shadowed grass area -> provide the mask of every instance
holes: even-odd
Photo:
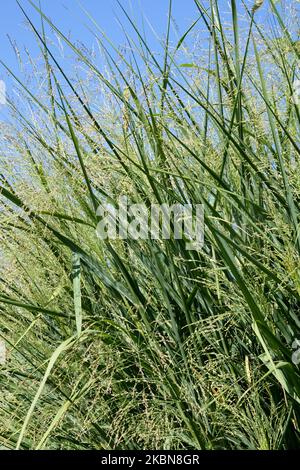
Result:
[[[111,42],[88,13],[102,61],[75,44],[31,1],[40,14],[41,24],[36,26],[22,10],[40,45],[42,60],[27,79],[13,75],[19,91],[16,99],[9,99],[12,120],[2,132],[0,170],[0,260],[0,334],[7,348],[7,360],[0,368],[0,446],[24,449],[291,449],[299,446],[300,379],[299,366],[292,359],[294,339],[300,339],[299,206],[300,202],[299,131],[299,105],[293,97],[295,80],[299,79],[299,50],[294,32],[299,30],[299,20],[282,9],[281,2],[269,1],[269,27],[260,25],[255,18],[261,2],[244,6],[243,18],[232,0],[230,25],[220,12],[217,1],[195,2],[199,14],[186,33],[175,42],[172,38],[172,0],[169,9],[162,54],[155,54],[143,33],[119,3],[124,18],[125,52]],[[98,205],[105,202],[116,206],[120,195],[126,195],[132,203],[204,205],[205,241],[202,250],[187,250],[184,240],[169,239],[163,240],[100,240],[96,235]],[[54,51],[47,29],[56,35],[74,59],[74,74],[69,75]]]

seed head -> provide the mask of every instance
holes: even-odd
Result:
[[[265,0],[256,0],[253,6],[252,10],[252,14],[253,14],[263,5],[264,1]]]

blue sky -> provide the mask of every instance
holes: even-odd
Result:
[[[57,27],[67,35],[70,35],[72,41],[80,41],[89,49],[95,44],[95,39],[87,27],[92,25],[80,6],[90,12],[98,24],[115,44],[122,45],[125,41],[121,28],[116,18],[119,17],[124,23],[124,16],[116,0],[40,0],[42,8],[46,15],[50,17]],[[15,0],[2,0],[1,4],[0,25],[0,38],[1,42],[0,59],[19,76],[21,76],[16,51],[20,51],[23,58],[25,48],[30,52],[30,56],[34,59],[39,56],[39,52],[35,36],[30,30],[22,13]],[[145,19],[148,43],[155,50],[159,49],[159,43],[147,23],[149,21],[161,38],[166,29],[169,0],[120,0],[130,16],[140,21],[143,15]],[[198,16],[197,9],[193,0],[173,0],[173,16],[176,26],[176,31],[173,27],[173,39],[180,38]],[[40,30],[40,20],[39,15],[30,4],[28,0],[19,0],[33,22]],[[229,12],[229,0],[219,0],[219,6],[222,16]],[[0,63],[0,80],[5,80],[10,89],[10,80]],[[259,15],[264,14],[267,9],[265,5]],[[0,111],[1,116],[3,112],[3,105]],[[241,6],[241,0],[236,3]],[[33,0],[38,4],[38,0]],[[65,68],[68,64],[63,64]],[[251,0],[245,0],[252,3]]]
[[[93,44],[93,38],[87,28],[89,21],[83,12],[80,5],[90,12],[98,23],[115,43],[120,44],[125,41],[115,16],[123,17],[116,0],[41,0],[42,9],[63,32],[71,34],[72,39],[84,42],[88,48]],[[0,27],[0,33],[1,47],[0,58],[10,66],[14,66],[16,62],[15,54],[9,40],[8,35],[21,51],[26,46],[34,56],[37,51],[35,37],[29,30],[22,14],[15,0],[2,0],[1,4]],[[130,15],[141,18],[140,11],[146,17],[160,34],[165,30],[169,0],[122,0],[123,5]],[[197,13],[193,0],[173,0],[173,14],[180,32],[184,32],[195,18]],[[38,16],[27,0],[20,0],[20,2],[36,24],[40,25]]]
[[[116,19],[117,14],[122,19],[122,14],[116,0],[40,0],[43,10],[63,32],[71,34],[72,39],[82,41],[88,48],[93,44],[93,38],[87,28],[89,21],[81,9],[81,5],[92,14],[97,22],[115,43],[122,44],[124,39]],[[35,37],[30,31],[18,6],[16,0],[1,0],[0,27],[0,38],[1,42],[0,57],[7,65],[12,66],[16,64],[16,57],[9,40],[8,35],[21,51],[26,46],[33,56],[37,51]],[[148,19],[160,35],[166,30],[167,15],[169,0],[120,0],[130,15],[140,19],[142,15]],[[197,16],[197,10],[193,0],[173,0],[173,16],[178,27],[178,34],[183,33]],[[40,24],[37,12],[33,9],[28,0],[19,0],[30,17],[38,25]],[[229,11],[230,0],[219,0],[219,7],[222,14]],[[252,4],[252,0],[246,0],[248,4]],[[243,1],[237,1],[237,5],[241,5]],[[3,72],[0,68],[0,77]],[[266,10],[265,5],[261,10]],[[38,4],[39,0],[33,0]]]
[[[88,11],[99,25],[116,45],[121,45],[125,43],[124,35],[118,22],[117,17],[124,21],[124,16],[116,0],[40,0],[41,6],[44,12],[62,32],[69,36],[73,42],[80,41],[89,49],[95,44],[95,39],[89,30],[91,23],[87,15],[83,12],[83,8]],[[0,27],[0,39],[1,43],[0,58],[16,75],[22,78],[22,75],[17,57],[19,52],[25,62],[29,63],[25,53],[25,47],[34,61],[40,54],[35,36],[30,29],[16,0],[1,0]],[[130,16],[140,20],[144,16],[146,25],[148,19],[161,38],[166,29],[169,0],[120,0]],[[179,38],[197,17],[197,10],[193,0],[173,0],[173,17],[178,27]],[[38,13],[30,4],[29,0],[19,0],[28,15],[35,25],[40,29],[40,18]],[[12,82],[2,65],[0,63],[0,80],[4,80],[7,85],[7,91],[10,92],[12,88]],[[159,44],[150,28],[146,26],[148,41],[153,47],[159,48]],[[0,106],[0,119],[4,117],[6,107]],[[67,61],[62,64],[67,71],[72,61]],[[39,0],[33,0],[37,5]]]

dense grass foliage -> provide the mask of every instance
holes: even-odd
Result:
[[[297,40],[298,18],[293,13],[294,2],[267,2],[269,23],[261,27],[252,3],[244,4],[242,16],[232,0],[230,17],[219,10],[217,1],[196,2],[198,16],[187,32],[175,41],[172,32],[172,4],[171,0],[162,53],[154,53],[143,33],[122,7],[126,48],[115,47],[90,15],[101,59],[71,41],[40,10],[41,24],[35,25],[23,11],[40,45],[42,61],[33,64],[28,77],[13,75],[18,93],[10,97],[11,119],[2,130],[0,162],[0,260],[0,334],[7,347],[7,362],[0,367],[0,445],[9,448],[32,449],[283,449],[299,447],[300,385],[299,366],[292,361],[292,342],[300,337],[300,248],[299,229],[300,189],[299,142],[300,108],[292,97],[300,56]],[[205,243],[201,251],[186,250],[185,243],[178,240],[101,240],[96,236],[97,206],[104,200],[114,205],[122,193],[133,202],[146,204],[177,203],[203,204],[205,209]],[[55,34],[64,46],[64,60],[53,45]]]

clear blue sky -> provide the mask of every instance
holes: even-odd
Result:
[[[89,24],[89,20],[82,11],[80,4],[87,10],[92,13],[97,22],[116,43],[122,44],[124,40],[120,28],[115,18],[118,14],[121,19],[122,14],[116,0],[40,0],[43,10],[63,32],[71,34],[72,39],[81,41],[88,47],[92,45],[93,39],[86,26]],[[1,0],[0,21],[0,39],[1,43],[0,58],[11,67],[15,64],[15,54],[8,39],[7,35],[15,42],[18,48],[22,51],[25,45],[33,55],[37,50],[34,36],[29,30],[22,14],[15,0]],[[121,0],[122,4],[130,14],[140,19],[143,14],[161,35],[165,31],[166,25],[169,0]],[[185,31],[197,16],[197,10],[193,0],[173,0],[173,16],[181,34]],[[38,15],[27,0],[20,0],[20,2],[35,24],[40,24]],[[225,14],[229,11],[229,0],[219,0],[220,11]],[[237,1],[238,6],[243,1]],[[3,73],[0,68],[0,78]],[[39,0],[34,0],[38,4]],[[262,10],[266,10],[265,5]],[[248,4],[253,2],[249,0]]]
[[[88,47],[92,45],[93,39],[87,28],[89,21],[81,9],[80,4],[93,15],[97,22],[117,44],[124,44],[124,38],[115,16],[123,17],[116,0],[41,0],[42,9],[63,32],[71,34],[72,39],[81,41]],[[22,14],[15,0],[1,0],[0,35],[1,47],[0,58],[11,67],[15,62],[15,55],[7,35],[13,40],[21,51],[25,46],[34,54],[37,50],[34,36],[29,30]],[[151,23],[160,34],[165,30],[169,0],[122,0],[121,2],[130,15],[141,18],[141,12]],[[173,15],[181,33],[189,26],[197,14],[193,0],[173,0]],[[39,17],[27,0],[19,0],[35,24],[40,25]]]
[[[40,0],[43,11],[48,15],[58,28],[71,37],[72,41],[79,41],[89,48],[95,43],[95,39],[88,29],[91,24],[88,18],[83,12],[81,5],[92,14],[98,24],[117,45],[123,45],[125,41],[122,31],[116,19],[117,16],[124,22],[124,16],[116,0]],[[1,0],[0,21],[0,38],[1,44],[0,59],[20,77],[16,50],[20,51],[23,57],[25,46],[34,60],[39,54],[35,36],[30,30],[20,9],[17,4],[16,0]],[[166,29],[169,0],[121,0],[122,4],[131,16],[141,20],[142,16],[150,22],[161,38]],[[175,21],[177,31],[173,28],[173,38],[180,37],[198,16],[196,7],[193,0],[173,0],[173,17]],[[40,17],[30,4],[28,0],[19,0],[33,22],[40,30]],[[154,49],[159,47],[157,39],[150,28],[146,26],[148,42]],[[224,0],[219,0],[219,5],[222,16],[228,14],[230,1]],[[10,89],[10,82],[4,69],[0,64],[0,79],[5,80]],[[259,14],[265,14],[267,8],[265,4]],[[15,43],[15,50],[10,43]],[[238,6],[243,3],[238,1]],[[0,111],[2,115],[3,106]],[[39,0],[34,0],[38,4]]]
[[[73,42],[79,41],[89,48],[96,44],[95,38],[89,30],[92,25],[87,15],[83,12],[83,8],[88,11],[113,42],[118,46],[125,44],[125,39],[121,28],[117,20],[119,18],[124,21],[124,16],[116,0],[40,0],[41,6],[44,12],[62,32],[69,36]],[[1,0],[0,19],[0,59],[18,76],[23,79],[17,57],[18,51],[28,64],[28,58],[24,52],[26,47],[34,61],[40,54],[35,35],[30,29],[23,14],[15,0]],[[166,31],[167,17],[169,0],[121,0],[122,4],[130,16],[140,20],[142,16],[148,19],[160,36]],[[173,16],[178,27],[178,35],[183,34],[197,16],[197,10],[193,0],[173,0]],[[30,4],[28,0],[19,0],[29,17],[40,31],[41,22],[39,14]],[[0,80],[4,80],[7,86],[7,91],[9,95],[14,87],[6,70],[0,65]],[[154,47],[159,48],[159,44],[150,28],[146,27],[149,34],[148,41]],[[7,107],[0,105],[0,120],[5,119]],[[66,71],[73,62],[67,60],[64,64],[61,57],[60,62]],[[33,2],[38,5],[39,0]],[[47,32],[49,36],[49,26]]]

